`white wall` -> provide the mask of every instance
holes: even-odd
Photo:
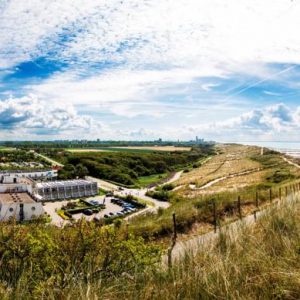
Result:
[[[7,203],[1,204],[0,202],[0,221],[7,221],[11,218],[15,218],[18,222],[20,218],[20,204],[19,202],[17,203]],[[30,220],[34,217],[33,216],[37,217],[43,215],[44,215],[44,211],[43,207],[41,203],[34,202],[32,203],[24,203],[24,220]]]
[[[32,191],[32,189],[30,185],[27,185],[23,183],[18,183],[14,184],[0,184],[0,193],[10,192],[28,192]]]

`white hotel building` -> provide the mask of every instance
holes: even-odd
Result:
[[[88,181],[88,180],[79,179],[77,180],[53,181],[51,182],[39,182],[35,184],[34,190],[34,194],[35,198],[39,201],[66,199],[93,196],[98,194],[98,187],[97,182]]]
[[[2,175],[3,176],[8,175],[15,178],[29,178],[35,180],[52,180],[56,178],[57,178],[58,172],[59,171],[51,169],[47,169],[45,170],[32,170],[34,171],[28,170],[16,170],[0,171],[0,179]]]
[[[34,201],[28,193],[5,193],[0,195],[0,221],[8,221],[14,219],[17,221],[31,220],[32,219],[41,216],[45,213],[43,208],[42,203]]]

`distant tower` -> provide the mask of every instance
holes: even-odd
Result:
[[[198,136],[196,136],[196,143],[198,143],[199,139],[198,140]]]

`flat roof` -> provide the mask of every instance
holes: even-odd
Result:
[[[31,197],[31,196],[26,193],[0,193],[0,203],[36,203]]]
[[[57,170],[49,169],[30,169],[32,170],[28,169],[30,170],[2,170],[1,169],[0,174],[6,175],[13,174],[32,173],[36,173],[53,172],[57,172]]]
[[[75,180],[69,180],[57,181],[41,182],[37,183],[36,186],[38,188],[43,188],[60,187],[64,187],[78,185],[85,185],[94,184],[95,182],[87,180],[82,179],[79,179]]]

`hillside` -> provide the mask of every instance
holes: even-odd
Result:
[[[300,216],[300,207],[299,202],[292,201],[295,194],[299,200],[299,168],[279,153],[266,150],[262,152],[260,148],[236,145],[218,145],[215,151],[216,155],[209,156],[201,154],[197,162],[187,166],[181,178],[174,183],[159,187],[149,192],[165,196],[171,207],[153,213],[141,214],[130,219],[129,223],[121,219],[116,219],[111,226],[103,226],[99,223],[81,220],[60,229],[41,220],[36,220],[30,223],[18,224],[13,222],[0,224],[0,299],[166,299],[298,299],[300,294],[299,274]],[[188,253],[183,260],[175,261],[170,270],[162,261],[173,235],[173,225],[172,214],[176,214],[177,241],[184,243],[195,236],[212,231],[215,225],[217,229],[264,208],[272,208],[270,212],[253,226],[240,227],[230,237],[223,229],[215,241],[194,247],[197,256],[193,257]],[[113,154],[114,159],[121,158],[123,153]],[[126,162],[134,154],[125,154]],[[151,158],[163,157],[154,153]],[[71,157],[82,158],[82,153]]]
[[[66,227],[62,229],[46,226],[39,222],[31,225],[1,225],[0,248],[1,263],[0,274],[0,299],[150,299],[295,299],[299,299],[300,293],[299,273],[300,269],[299,251],[300,239],[300,205],[298,196],[295,201],[286,201],[275,207],[254,226],[248,228],[242,226],[231,236],[224,231],[220,234],[215,243],[203,245],[194,258],[188,254],[183,261],[176,262],[170,271],[159,263],[160,252],[159,247],[144,243],[142,239],[128,235],[117,227],[104,230],[83,222],[71,227]]]

